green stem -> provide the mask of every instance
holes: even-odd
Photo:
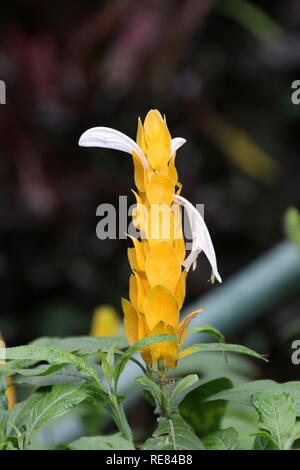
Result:
[[[131,441],[133,440],[132,432],[127,420],[123,407],[123,406],[118,403],[118,400],[116,396],[111,396],[110,406],[112,414],[112,415],[116,424],[120,431],[124,436],[127,439]]]
[[[171,410],[170,406],[169,393],[166,384],[166,370],[164,360],[160,359],[158,362],[158,372],[160,380],[159,384],[161,389],[161,409],[162,413],[167,419],[169,423],[172,442],[174,450],[177,450],[174,427]]]
[[[159,383],[161,391],[161,410],[163,415],[168,418],[170,417],[170,412],[168,404],[168,391],[166,385],[166,373],[164,361],[163,359],[159,359],[158,364]]]

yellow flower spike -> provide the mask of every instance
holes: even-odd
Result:
[[[165,359],[167,367],[172,368],[176,367],[178,356],[179,350],[179,346],[177,341],[166,341],[168,342],[157,343],[150,346],[149,347],[151,354],[151,358],[152,366],[154,366],[159,359]],[[172,336],[176,336],[175,328],[169,325],[165,325],[163,321],[160,321],[151,332],[150,335],[156,335],[167,334]]]
[[[122,298],[122,307],[124,315],[124,324],[127,338],[130,345],[131,345],[138,341],[139,337],[138,320],[138,314],[137,312],[131,303],[127,300]]]
[[[102,337],[111,337],[120,335],[120,322],[119,317],[115,309],[108,305],[102,305],[96,309],[93,315],[91,330],[91,336]]]
[[[118,130],[105,127],[95,127],[86,131],[80,138],[79,145],[114,149],[131,155],[133,159],[135,182],[138,192],[134,192],[137,204],[133,219],[135,226],[140,232],[140,241],[131,236],[135,248],[128,248],[129,262],[133,273],[130,277],[129,286],[130,301],[122,300],[126,333],[130,344],[150,335],[163,334],[171,334],[176,340],[157,343],[145,348],[141,352],[142,357],[149,366],[154,366],[161,358],[168,367],[175,367],[179,358],[194,352],[192,347],[180,352],[180,348],[186,337],[189,323],[201,309],[191,313],[179,323],[179,311],[184,303],[187,272],[192,266],[195,270],[198,254],[203,252],[209,260],[214,276],[221,282],[213,245],[207,228],[201,215],[193,204],[180,195],[182,185],[178,181],[178,176],[175,164],[176,153],[186,141],[180,137],[171,138],[165,118],[156,110],[150,110],[144,121],[138,120],[136,142]],[[179,206],[184,207],[188,215],[193,237],[191,251],[186,258],[185,243]]]
[[[157,285],[152,289],[146,297],[144,303],[144,312],[147,326],[151,330],[161,321],[168,325],[176,327],[179,319],[179,312],[176,299],[168,289],[161,285]]]
[[[185,270],[182,272],[175,290],[175,296],[177,300],[179,310],[181,309],[184,301],[186,290],[186,283],[187,271]]]
[[[145,271],[151,287],[155,286],[158,284],[162,285],[168,289],[174,294],[178,282],[181,274],[181,265],[173,247],[168,242],[162,242],[154,247],[150,252],[145,263]]]
[[[175,192],[174,185],[171,179],[167,176],[162,173],[155,173],[152,177],[148,185],[146,193],[150,204],[167,204],[169,207],[172,203],[174,198]]]

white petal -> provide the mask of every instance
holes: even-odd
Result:
[[[186,143],[186,139],[178,137],[177,138],[173,138],[171,141],[171,155],[172,155],[181,147]]]
[[[187,200],[181,196],[175,194],[174,201],[183,206],[187,209],[188,214],[192,232],[192,239],[193,239],[191,252],[184,262],[183,264],[188,271],[191,266],[195,267],[196,259],[200,252],[203,251],[207,257],[211,265],[213,273],[216,278],[219,282],[223,282],[218,272],[216,257],[214,249],[209,232],[203,218],[196,208]]]
[[[81,136],[79,140],[79,145],[87,147],[99,147],[113,149],[123,151],[130,154],[134,152],[139,156],[145,169],[149,167],[148,162],[143,152],[139,146],[132,139],[121,132],[111,128],[103,127],[94,127],[84,132]]]

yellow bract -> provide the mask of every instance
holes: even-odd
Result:
[[[122,306],[124,314],[124,324],[129,344],[134,344],[139,339],[138,336],[138,313],[129,301],[125,299],[122,299]]]
[[[152,176],[147,188],[146,192],[148,200],[150,204],[163,204],[171,205],[173,201],[175,192],[174,185],[169,177],[161,173],[156,173]]]
[[[157,284],[149,293],[145,299],[144,304],[144,309],[146,322],[150,330],[151,330],[161,321],[168,325],[175,327],[177,325],[179,317],[179,312],[177,303],[176,298],[172,295],[170,291],[163,286]]]
[[[175,250],[168,242],[163,242],[153,247],[148,256],[145,265],[145,271],[151,287],[153,287],[159,284],[164,286],[174,293],[181,274],[181,269],[180,262],[175,252]]]
[[[174,201],[175,191],[180,193],[181,187],[178,178],[175,162],[176,152],[171,153],[171,137],[165,120],[157,110],[152,110],[147,114],[144,124],[138,119],[137,142],[147,159],[149,166],[145,169],[137,155],[133,154],[135,182],[138,192],[133,191],[137,202],[137,207],[133,214],[133,220],[136,228],[140,230],[141,241],[131,236],[135,248],[128,248],[128,256],[132,272],[129,283],[129,293],[130,301],[122,299],[125,329],[130,345],[147,336],[166,334],[173,336],[176,340],[153,344],[141,350],[141,355],[147,364],[152,367],[162,358],[167,367],[175,367],[180,355],[180,348],[185,339],[189,323],[199,311],[192,312],[179,323],[179,312],[184,302],[187,271],[182,269],[181,265],[185,258],[185,244],[179,207]]]

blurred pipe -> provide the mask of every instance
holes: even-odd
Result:
[[[225,334],[233,332],[248,325],[284,298],[299,290],[300,282],[300,258],[298,249],[290,242],[284,241],[279,244],[231,278],[222,285],[216,288],[213,292],[198,300],[188,307],[188,311],[192,311],[200,306],[204,308],[204,312],[192,324],[198,324],[209,323],[219,329]],[[199,342],[199,335],[192,335],[188,338],[187,343]]]
[[[200,307],[204,307],[204,313],[199,315],[192,323],[192,325],[209,323],[219,329],[225,334],[231,334],[240,328],[245,327],[278,303],[282,299],[291,295],[299,290],[300,282],[300,258],[299,253],[294,245],[287,241],[283,241],[251,264],[233,276],[222,285],[215,287],[211,293],[199,299],[183,311],[184,315]],[[125,403],[129,405],[136,400],[136,394],[129,391],[134,388],[134,379],[142,373],[139,368],[130,361],[121,377],[119,390],[121,395],[126,395]],[[199,335],[190,335],[185,344],[191,344],[200,340]],[[203,341],[207,340],[203,336]]]

